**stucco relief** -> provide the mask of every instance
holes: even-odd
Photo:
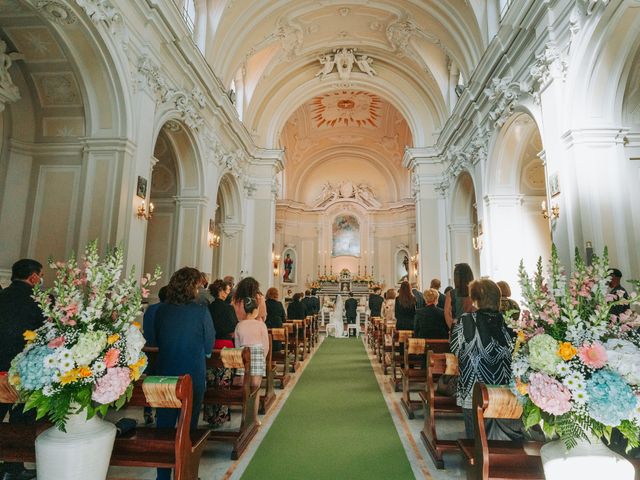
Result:
[[[341,81],[348,81],[355,65],[363,73],[373,77],[378,73],[372,68],[373,59],[366,54],[356,55],[357,49],[342,48],[340,49],[334,49],[332,53],[323,54],[318,57],[318,61],[322,66],[320,70],[316,75],[321,80],[333,72],[335,68]]]
[[[494,123],[495,127],[499,128],[503,126],[507,119],[512,114],[519,97],[523,90],[521,84],[512,81],[511,78],[502,78],[496,77],[491,80],[489,87],[484,90],[484,94],[488,97],[488,100],[492,105],[489,112],[489,117]]]
[[[349,180],[345,180],[337,183],[325,182],[322,186],[322,190],[319,196],[313,201],[313,208],[325,208],[336,201],[348,199],[352,199],[369,208],[379,208],[382,204],[377,198],[371,185],[363,182],[356,184]]]
[[[12,64],[12,60],[7,52],[7,46],[5,42],[0,40],[0,112],[4,111],[4,103],[14,102],[20,99],[18,87],[14,85],[11,77],[9,73],[9,70]]]
[[[34,73],[33,76],[40,100],[42,105],[47,107],[56,106],[81,106],[82,102],[79,90],[72,72],[61,72],[57,73],[49,73],[45,74],[39,73]]]

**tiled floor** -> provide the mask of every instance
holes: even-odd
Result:
[[[401,394],[393,392],[388,377],[383,375],[376,358],[370,357],[376,375],[404,447],[414,470],[416,479],[432,479],[437,480],[466,478],[460,455],[454,453],[445,455],[446,470],[436,470],[421,440],[420,435],[424,420],[421,411],[416,412],[415,420],[409,420],[400,404]],[[300,373],[296,374],[285,390],[277,390],[277,402],[267,415],[262,418],[262,428],[238,461],[230,460],[231,446],[223,443],[212,443],[207,446],[201,461],[199,475],[202,480],[232,480],[239,479],[289,394],[303,370],[309,362],[308,358],[302,366]],[[109,472],[109,480],[155,479],[155,469],[112,467]],[[455,439],[462,436],[464,429],[462,419],[438,419],[438,434],[445,439]],[[109,415],[114,420],[123,417],[136,417],[136,411],[121,411]],[[235,422],[239,422],[239,414],[231,414]],[[231,426],[236,426],[232,420]]]

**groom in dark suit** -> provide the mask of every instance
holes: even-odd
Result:
[[[356,323],[358,301],[353,297],[353,293],[349,291],[349,298],[346,300],[344,305],[345,309],[345,315],[349,324],[353,324]]]

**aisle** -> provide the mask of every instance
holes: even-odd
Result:
[[[244,473],[242,480],[281,479],[361,479],[365,480],[386,479],[413,479],[414,475],[373,372],[361,339],[339,339],[327,338],[310,362]]]

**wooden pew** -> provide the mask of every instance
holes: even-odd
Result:
[[[272,336],[273,340],[282,342],[283,348],[281,351],[272,351],[272,359],[275,368],[274,373],[274,379],[279,381],[280,388],[284,388],[291,378],[289,373],[290,371],[290,367],[289,336],[287,332],[287,326],[280,328],[275,328],[269,329],[269,334]],[[281,367],[282,374],[278,369]]]
[[[379,352],[378,348],[379,344],[379,337],[381,333],[381,326],[383,321],[381,317],[377,317],[372,320],[372,333],[371,344],[372,354],[377,357],[381,361],[379,357]]]
[[[306,352],[309,356],[313,349],[313,336],[314,336],[312,323],[314,317],[310,316],[306,316],[304,320],[305,329],[306,333],[306,343],[305,341],[306,348]]]
[[[400,352],[403,348],[400,347],[405,345],[407,339],[412,337],[414,331],[410,330],[394,330],[391,348],[391,368],[392,372],[390,381],[394,391],[398,392],[400,390],[402,378],[399,376],[403,361],[403,357]]]
[[[424,411],[424,426],[420,434],[427,451],[438,469],[444,469],[443,452],[459,450],[456,440],[442,440],[438,438],[436,430],[436,416],[444,414],[462,414],[462,408],[457,406],[455,396],[445,396],[436,392],[437,381],[442,374],[459,376],[457,358],[453,353],[437,353],[427,350],[425,391],[419,393]]]
[[[306,358],[306,349],[308,329],[307,329],[305,324],[305,320],[291,320],[297,327],[297,347],[296,351],[299,361],[303,362]]]
[[[269,350],[265,360],[266,370],[265,375],[263,378],[263,382],[265,386],[265,394],[260,396],[259,405],[259,414],[266,414],[275,401],[276,397],[274,384],[275,380],[276,367],[273,361],[272,334],[269,334]]]
[[[282,325],[287,328],[288,338],[288,351],[291,357],[290,366],[292,372],[296,372],[300,365],[298,360],[299,348],[299,342],[298,325],[292,321],[290,322],[286,322]]]
[[[251,388],[249,375],[250,367],[250,351],[248,347],[231,349],[213,350],[212,356],[207,361],[207,368],[230,368],[234,369],[243,368],[245,372],[243,384],[239,386],[223,387],[208,387],[204,396],[203,404],[241,406],[241,423],[238,430],[226,431],[213,430],[209,440],[233,443],[232,459],[238,459],[258,430],[255,420],[255,396],[259,394],[260,388]]]
[[[35,440],[38,434],[50,426],[50,424],[43,422],[39,422],[33,425],[11,425],[8,423],[0,423],[0,460],[7,462],[14,462],[18,463],[27,462],[35,462]],[[12,385],[9,384],[7,372],[0,372],[0,404],[16,404],[20,402],[19,395]]]
[[[193,405],[191,376],[186,375],[179,377],[147,377],[135,383],[132,397],[127,406],[163,408],[175,408],[180,409],[176,428],[138,427],[128,436],[116,438],[110,462],[111,465],[122,466],[174,468],[174,480],[197,480],[200,459],[210,433],[209,429],[199,429],[190,433],[190,424]]]
[[[366,325],[365,332],[365,337],[366,343],[370,350],[374,351],[374,341],[375,323],[380,320],[380,317],[370,317]]]
[[[395,329],[395,322],[387,322],[384,326],[384,332],[382,336],[381,346],[380,346],[382,353],[382,362],[383,374],[386,375],[388,370],[391,366],[392,354],[392,350],[393,336]]]
[[[487,480],[522,479],[541,480],[545,478],[540,457],[536,455],[529,455],[524,449],[522,441],[506,441],[488,440],[485,429],[485,419],[517,419],[521,417],[522,407],[508,386],[488,386],[477,382],[473,391],[474,441],[459,440],[458,444],[466,461],[467,469],[467,479],[472,480]]]

